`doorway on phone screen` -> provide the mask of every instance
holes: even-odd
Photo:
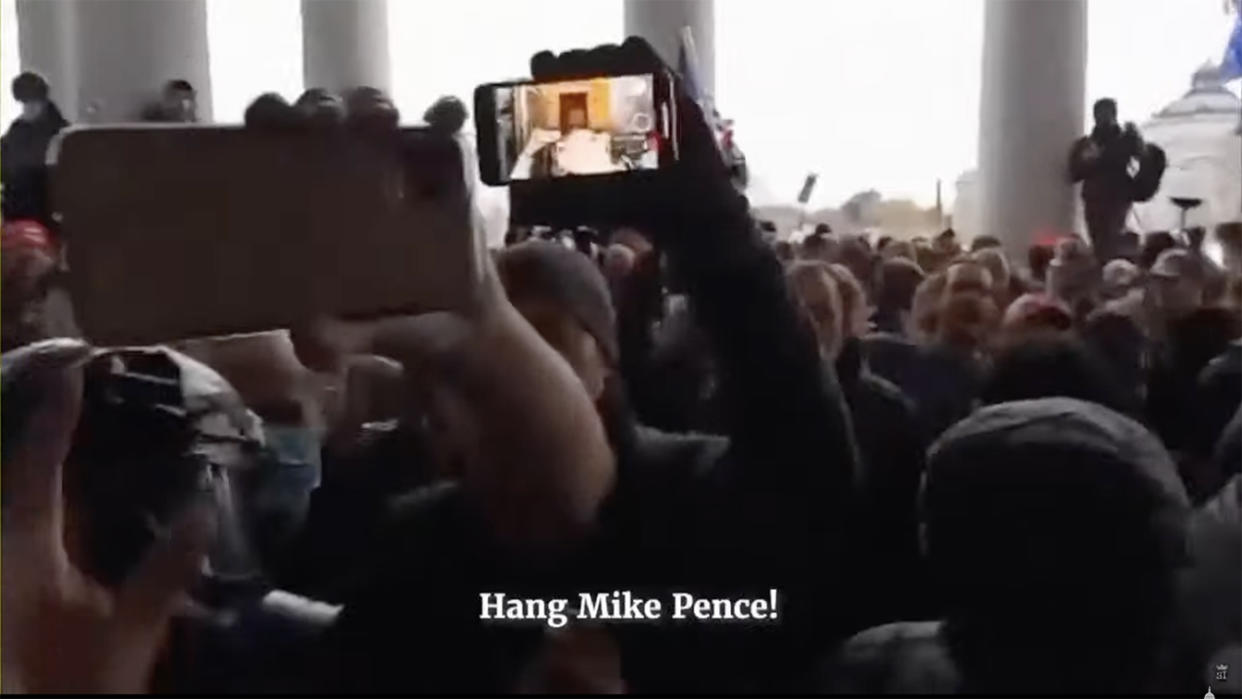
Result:
[[[655,112],[654,81],[651,75],[598,78],[552,83],[505,86],[496,88],[497,148],[502,170],[510,181],[579,175],[590,175],[659,168],[659,144]]]

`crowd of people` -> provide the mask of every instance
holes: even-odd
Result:
[[[680,162],[638,193],[622,191],[606,202],[613,224],[579,228],[515,226],[491,258],[468,310],[364,322],[310,318],[304,327],[138,348],[97,348],[72,337],[61,240],[42,196],[3,223],[3,523],[3,681],[6,691],[343,692],[1114,693],[1238,692],[1242,662],[1242,484],[1242,222],[1216,227],[1223,263],[1205,255],[1205,229],[1125,235],[1108,260],[1071,232],[1012,256],[996,237],[870,238],[820,227],[800,241],[776,240],[732,184],[707,123],[681,94]],[[761,597],[778,590],[779,617],[767,622],[500,623],[481,619],[481,593],[540,599],[628,589],[648,596]],[[249,128],[298,124],[395,126],[400,116],[380,91],[363,88],[344,96],[310,89],[295,104],[264,94],[246,111]],[[534,78],[620,72],[618,60],[655,60],[642,41],[531,60]],[[456,133],[467,116],[460,102],[441,100],[423,116],[433,128]],[[49,113],[46,85],[7,137]],[[4,197],[25,196],[4,171]]]

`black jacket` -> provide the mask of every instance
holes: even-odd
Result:
[[[3,193],[0,199],[0,210],[5,220],[34,219],[46,223],[51,222],[47,189],[47,175],[46,156],[51,141],[68,123],[54,106],[49,104],[43,116],[34,121],[15,120],[0,140],[0,180],[3,184]]]
[[[335,604],[354,586],[377,535],[388,523],[388,511],[393,500],[432,481],[426,442],[420,430],[403,420],[364,426],[354,444],[322,448],[323,475],[321,485],[312,492],[306,520],[294,539],[286,544],[268,564],[280,589]]]
[[[1176,637],[1182,679],[1188,684],[1202,679],[1212,657],[1222,648],[1232,646],[1235,652],[1242,641],[1242,605],[1238,591],[1242,584],[1242,477],[1235,474],[1220,491],[1198,508],[1191,518],[1187,540],[1192,564],[1183,573],[1179,581],[1179,625]],[[1235,462],[1239,457],[1239,441],[1242,437],[1242,419],[1233,425],[1234,437],[1231,456]],[[1231,665],[1238,667],[1236,654]]]
[[[844,400],[830,368],[821,366],[813,336],[801,322],[788,295],[780,263],[744,219],[714,230],[684,231],[665,243],[694,301],[699,322],[710,339],[719,376],[727,439],[688,435],[659,435],[640,430],[618,444],[618,484],[602,509],[597,537],[578,553],[553,559],[501,550],[481,527],[467,499],[454,486],[445,486],[408,505],[394,524],[392,542],[378,558],[382,568],[350,598],[330,638],[328,656],[340,658],[329,684],[341,690],[413,691],[498,691],[512,688],[516,673],[546,630],[542,625],[508,626],[479,621],[481,591],[577,598],[578,591],[630,590],[667,601],[672,590],[704,595],[766,597],[770,587],[780,590],[780,617],[769,624],[614,624],[610,628],[621,643],[626,684],[632,691],[721,690],[780,687],[848,629],[850,573],[845,546],[852,514],[856,457]]]
[[[866,590],[859,600],[861,620],[870,625],[906,618],[923,618],[931,612],[932,595],[920,557],[918,544],[917,494],[924,467],[926,445],[912,400],[891,382],[872,373],[862,355],[860,343],[855,339],[847,342],[835,365],[850,412],[860,459],[860,500],[866,544],[859,547],[860,563],[867,576]]]
[[[851,639],[823,675],[825,689],[852,694],[969,693],[993,696],[1015,692],[1128,694],[1170,690],[1164,632],[1173,608],[1177,566],[1184,564],[1188,500],[1173,463],[1154,435],[1132,420],[1098,405],[1064,397],[989,405],[951,428],[929,450],[922,514],[930,567],[944,583],[946,610],[944,622],[899,623],[873,628]]]
[[[651,252],[640,256],[624,282],[614,287],[614,304],[616,308],[621,372],[627,400],[638,422],[672,432],[695,431],[719,431],[713,413],[715,384],[710,349],[689,309],[679,308],[665,315],[659,253]]]
[[[896,335],[885,333],[873,333],[862,339],[862,350],[872,371],[895,385],[913,400],[924,437],[929,443],[951,425],[970,414],[979,395],[983,378],[981,368],[972,360],[950,349],[939,346],[922,346]]]

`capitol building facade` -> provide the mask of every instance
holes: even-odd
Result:
[[[1171,202],[1170,197],[1199,198],[1204,202],[1187,215],[1187,224],[1211,227],[1224,221],[1242,220],[1242,101],[1222,84],[1218,68],[1209,64],[1198,69],[1192,76],[1190,89],[1139,126],[1142,137],[1166,150],[1168,163],[1159,191],[1151,200],[1135,204],[1128,219],[1128,227],[1141,233],[1179,228],[1181,211]],[[953,226],[965,238],[988,233],[980,230],[978,174],[972,170],[962,174],[956,183],[956,195],[953,207]],[[1086,231],[1079,212],[1077,230]],[[1065,149],[1067,156],[1070,146],[1067,142]]]
[[[1242,219],[1242,112],[1242,101],[1222,85],[1218,68],[1208,64],[1194,73],[1190,90],[1182,97],[1168,105],[1139,127],[1144,139],[1162,147],[1169,158],[1159,193],[1152,200],[1134,205],[1130,224],[1139,231],[1166,230],[1179,227],[1180,210],[1171,203],[1170,197],[1202,198],[1203,203],[1187,215],[1188,225],[1213,226],[1221,222]]]

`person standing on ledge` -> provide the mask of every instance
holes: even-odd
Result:
[[[14,99],[21,104],[21,112],[0,138],[0,181],[3,185],[3,193],[0,197],[0,215],[7,221],[33,219],[50,226],[51,222],[47,191],[47,152],[52,139],[69,124],[50,95],[49,85],[43,77],[33,72],[23,72],[13,80],[11,88]]]
[[[1149,200],[1157,191],[1166,163],[1165,153],[1157,145],[1145,143],[1132,122],[1127,122],[1123,128],[1117,124],[1117,104],[1112,98],[1103,98],[1093,104],[1094,127],[1091,133],[1078,139],[1071,149],[1069,166],[1072,182],[1083,182],[1082,193],[1086,223],[1097,260],[1102,264],[1116,256],[1121,239],[1122,230],[1132,202]],[[1129,169],[1132,160],[1138,159],[1139,170],[1132,176]]]

